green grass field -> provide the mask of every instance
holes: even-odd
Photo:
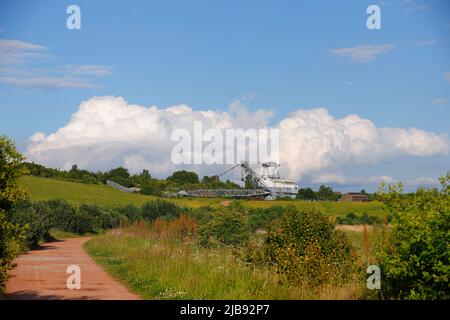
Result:
[[[148,201],[156,199],[156,197],[139,194],[135,194],[125,193],[108,186],[102,185],[95,185],[31,176],[24,176],[19,179],[19,183],[27,188],[30,198],[33,200],[61,199],[66,200],[76,205],[83,204],[96,204],[102,206],[120,206],[128,204],[133,204],[139,206]],[[343,216],[351,212],[358,214],[366,213],[371,215],[384,217],[386,214],[379,203],[333,202],[310,202],[295,200],[297,201],[270,201],[242,200],[241,203],[248,208],[265,208],[276,205],[294,205],[299,208],[314,208],[333,216]],[[214,207],[221,207],[221,202],[225,199],[178,199],[168,198],[165,200],[174,202],[182,206],[193,208],[210,205]]]
[[[108,207],[121,206],[129,204],[133,204],[139,206],[148,201],[156,199],[158,197],[132,193],[125,193],[105,185],[101,185],[87,184],[54,179],[31,176],[24,176],[19,179],[19,183],[27,189],[31,200],[35,200],[62,199],[76,205],[83,204],[94,204]],[[194,208],[206,205],[220,206],[220,199],[166,199],[169,201],[175,202],[182,206]]]
[[[174,299],[325,299],[359,299],[365,296],[365,282],[356,280],[340,285],[329,285],[325,287],[317,288],[310,287],[304,284],[293,286],[282,283],[276,272],[270,269],[253,267],[238,261],[233,255],[230,248],[221,248],[211,249],[199,248],[191,243],[183,243],[179,241],[163,239],[158,241],[153,239],[131,237],[117,232],[104,234],[96,237],[86,243],[85,248],[95,261],[105,268],[112,276],[125,284],[132,291],[138,294],[145,299],[155,299],[159,300]]]

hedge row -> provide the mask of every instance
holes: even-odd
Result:
[[[118,227],[122,221],[153,220],[159,217],[172,218],[177,218],[184,209],[172,203],[160,200],[151,201],[145,204],[141,207],[137,207],[133,205],[115,208],[103,208],[96,205],[91,205],[83,204],[77,207],[63,200],[51,200],[35,202],[28,200],[22,200],[15,203],[6,213],[6,219],[11,223],[27,227],[25,244],[29,248],[34,248],[43,240],[48,240],[50,236],[50,229],[53,228],[63,231],[81,234],[92,233],[100,229],[108,229]]]

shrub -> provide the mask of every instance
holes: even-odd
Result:
[[[4,210],[0,209],[0,296],[3,296],[7,278],[7,272],[15,267],[13,263],[13,259],[20,253],[22,245],[25,239],[26,227],[22,227],[16,224],[12,223],[6,219],[6,215]]]
[[[27,200],[16,202],[11,209],[7,211],[7,219],[13,223],[22,226],[27,226],[25,245],[29,248],[36,248],[41,240],[45,240],[49,238],[49,232],[52,226],[51,218],[49,214],[49,208],[45,202],[39,202],[33,203]]]
[[[81,205],[79,209],[77,210],[76,210],[70,225],[70,230],[66,230],[68,231],[83,234],[90,232],[94,232],[95,219],[96,217],[91,215],[90,212],[91,208],[89,206],[85,205]]]
[[[13,260],[18,253],[25,238],[25,229],[7,220],[5,210],[9,209],[18,199],[23,199],[25,192],[17,183],[17,178],[26,171],[23,166],[23,157],[16,149],[13,141],[5,136],[0,136],[0,295],[3,295],[7,276],[6,272],[14,267]]]
[[[141,209],[131,204],[127,205],[127,206],[116,209],[118,213],[122,216],[124,216],[130,221],[137,221],[142,219],[141,210]]]
[[[285,213],[281,219],[280,226],[277,230],[269,232],[265,244],[266,254],[270,263],[274,265],[279,273],[290,283],[306,282],[312,285],[320,285],[330,281],[344,281],[350,274],[354,265],[354,258],[351,251],[351,246],[344,234],[334,229],[334,224],[324,215],[316,211],[307,210]]]
[[[167,219],[171,219],[178,218],[181,212],[182,211],[180,207],[173,203],[158,199],[156,200],[150,201],[141,206],[141,214],[143,218],[152,221],[159,217],[163,217]]]
[[[249,211],[249,228],[251,232],[255,232],[258,229],[270,229],[276,226],[276,222],[280,219],[284,212],[290,212],[296,208],[290,205],[285,207],[279,206],[272,206],[267,208],[261,209],[262,208],[253,209]]]
[[[362,214],[364,215],[359,216],[351,212],[352,213],[348,213],[345,217],[337,217],[336,220],[336,224],[343,224],[350,225],[365,224],[369,225],[380,224],[383,222],[381,218],[374,216],[370,216],[366,213]],[[388,217],[387,221],[388,223],[389,221],[389,217]]]
[[[199,244],[204,247],[208,247],[214,245],[219,245],[242,246],[246,245],[248,241],[249,232],[247,219],[241,212],[230,206],[222,212],[215,215],[215,217],[208,223],[202,226],[199,230],[200,239],[199,240]]]
[[[406,196],[402,194],[402,186],[388,186],[387,190],[383,185],[379,193],[386,206],[393,214],[392,229],[388,239],[388,243],[381,250],[379,257],[383,279],[382,288],[388,297],[394,297],[410,299],[450,299],[450,185],[450,173],[445,178],[441,178],[442,189],[420,189],[412,196]]]
[[[50,200],[46,201],[47,206],[50,212],[49,214],[51,219],[52,225],[53,227],[63,231],[71,232],[73,231],[75,222],[74,221],[76,213],[76,208],[69,204],[67,201],[63,200],[56,199],[54,200]]]
[[[109,229],[119,227],[122,221],[125,221],[129,219],[125,216],[126,215],[120,213],[118,210],[110,209],[104,209],[100,210],[101,215],[100,216],[97,220],[95,226],[96,228],[105,229]]]
[[[151,181],[147,183],[142,185],[141,188],[140,192],[141,194],[150,195],[160,196],[162,193],[161,187],[159,185],[156,181]]]
[[[187,211],[187,215],[192,218],[196,221],[201,225],[205,224],[212,220],[214,216],[215,209],[213,207],[209,206],[203,206],[201,207],[188,210]]]

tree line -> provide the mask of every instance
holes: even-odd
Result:
[[[31,162],[25,162],[24,165],[28,174],[35,176],[59,179],[84,183],[89,184],[105,184],[109,180],[128,188],[133,187],[139,188],[142,194],[159,196],[166,192],[174,192],[185,189],[216,189],[220,188],[227,189],[241,188],[238,184],[229,180],[224,181],[220,181],[217,176],[205,176],[200,180],[198,174],[194,172],[184,170],[176,171],[165,179],[160,179],[152,177],[149,170],[143,169],[139,174],[130,174],[127,168],[121,167],[114,168],[104,172],[100,171],[94,172],[79,168],[75,163],[70,170],[63,170],[52,168],[48,168],[42,165]]]

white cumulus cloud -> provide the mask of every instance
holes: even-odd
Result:
[[[103,170],[122,165],[134,172],[147,168],[156,176],[164,176],[182,168],[173,164],[171,160],[171,149],[177,143],[170,141],[171,133],[176,129],[184,128],[192,132],[194,121],[202,121],[204,130],[211,128],[225,129],[230,128],[267,128],[273,111],[263,109],[251,112],[245,109],[238,99],[233,101],[227,111],[207,110],[194,110],[186,105],[179,105],[163,108],[154,106],[146,107],[129,103],[121,97],[105,96],[92,98],[82,103],[69,122],[55,132],[46,136],[39,132],[30,137],[27,152],[28,159],[51,166],[67,169],[74,163],[91,170]],[[336,119],[324,108],[298,110],[270,127],[280,129],[280,159],[283,174],[298,180],[305,176],[350,164],[369,164],[399,156],[425,156],[449,154],[449,141],[447,136],[412,128],[378,128],[371,121],[355,115],[349,115],[341,119]],[[202,174],[218,173],[217,166],[199,165],[190,168]]]

